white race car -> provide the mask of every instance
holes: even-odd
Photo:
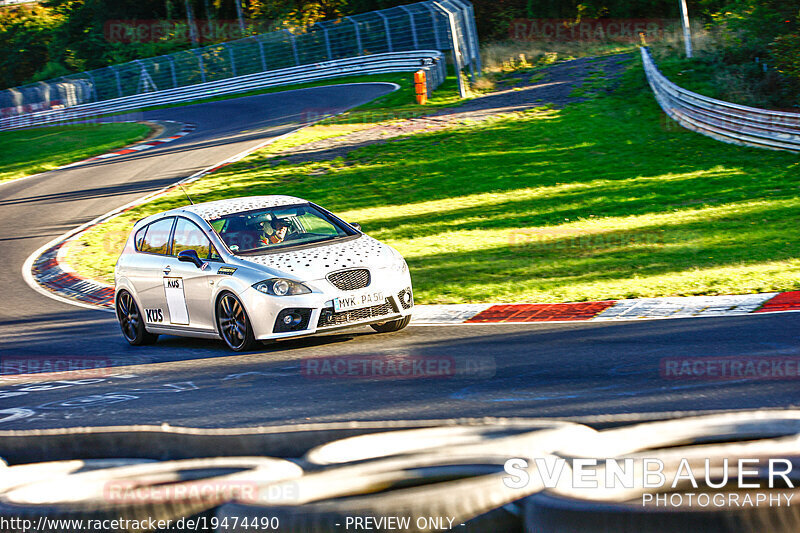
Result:
[[[251,350],[258,341],[295,337],[357,325],[369,325],[380,333],[400,330],[409,324],[414,301],[407,263],[396,250],[362,233],[359,225],[346,223],[328,211],[308,201],[288,196],[258,196],[217,201],[181,207],[137,221],[115,268],[115,309],[124,336],[132,345],[153,344],[161,334],[223,339],[233,351]]]

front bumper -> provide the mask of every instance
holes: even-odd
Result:
[[[410,277],[407,272],[401,275],[373,272],[373,277],[368,289],[384,292],[385,301],[377,305],[336,313],[333,306],[333,298],[347,296],[324,279],[306,283],[314,292],[305,295],[277,297],[262,293],[252,288],[245,291],[241,296],[254,330],[255,338],[259,340],[270,340],[303,336],[340,329],[395,320],[410,315],[413,309],[413,295]],[[289,331],[279,331],[278,321],[295,312],[301,319],[298,325],[302,328]]]

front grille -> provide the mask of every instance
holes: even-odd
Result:
[[[341,290],[355,290],[367,287],[370,283],[370,272],[366,269],[353,269],[343,271],[335,272],[328,275],[327,278],[334,286]]]
[[[332,308],[326,308],[321,311],[317,326],[318,328],[342,325],[346,324],[394,314],[397,312],[394,306],[388,300],[386,303],[370,307],[335,313]]]
[[[410,309],[413,305],[413,295],[410,288],[406,288],[399,292],[397,299],[400,303],[404,309]],[[407,303],[406,301],[406,294],[411,295]]]

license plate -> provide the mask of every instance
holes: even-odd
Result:
[[[359,292],[336,298],[333,301],[335,311],[339,312],[368,307],[385,303],[385,298],[382,291],[372,291],[368,292]]]

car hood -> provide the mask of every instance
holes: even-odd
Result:
[[[271,271],[278,271],[297,281],[310,281],[323,279],[331,272],[348,268],[363,267],[373,269],[390,267],[395,259],[396,252],[390,247],[366,235],[362,235],[355,239],[290,251],[250,256],[236,256],[240,261],[268,268]]]

